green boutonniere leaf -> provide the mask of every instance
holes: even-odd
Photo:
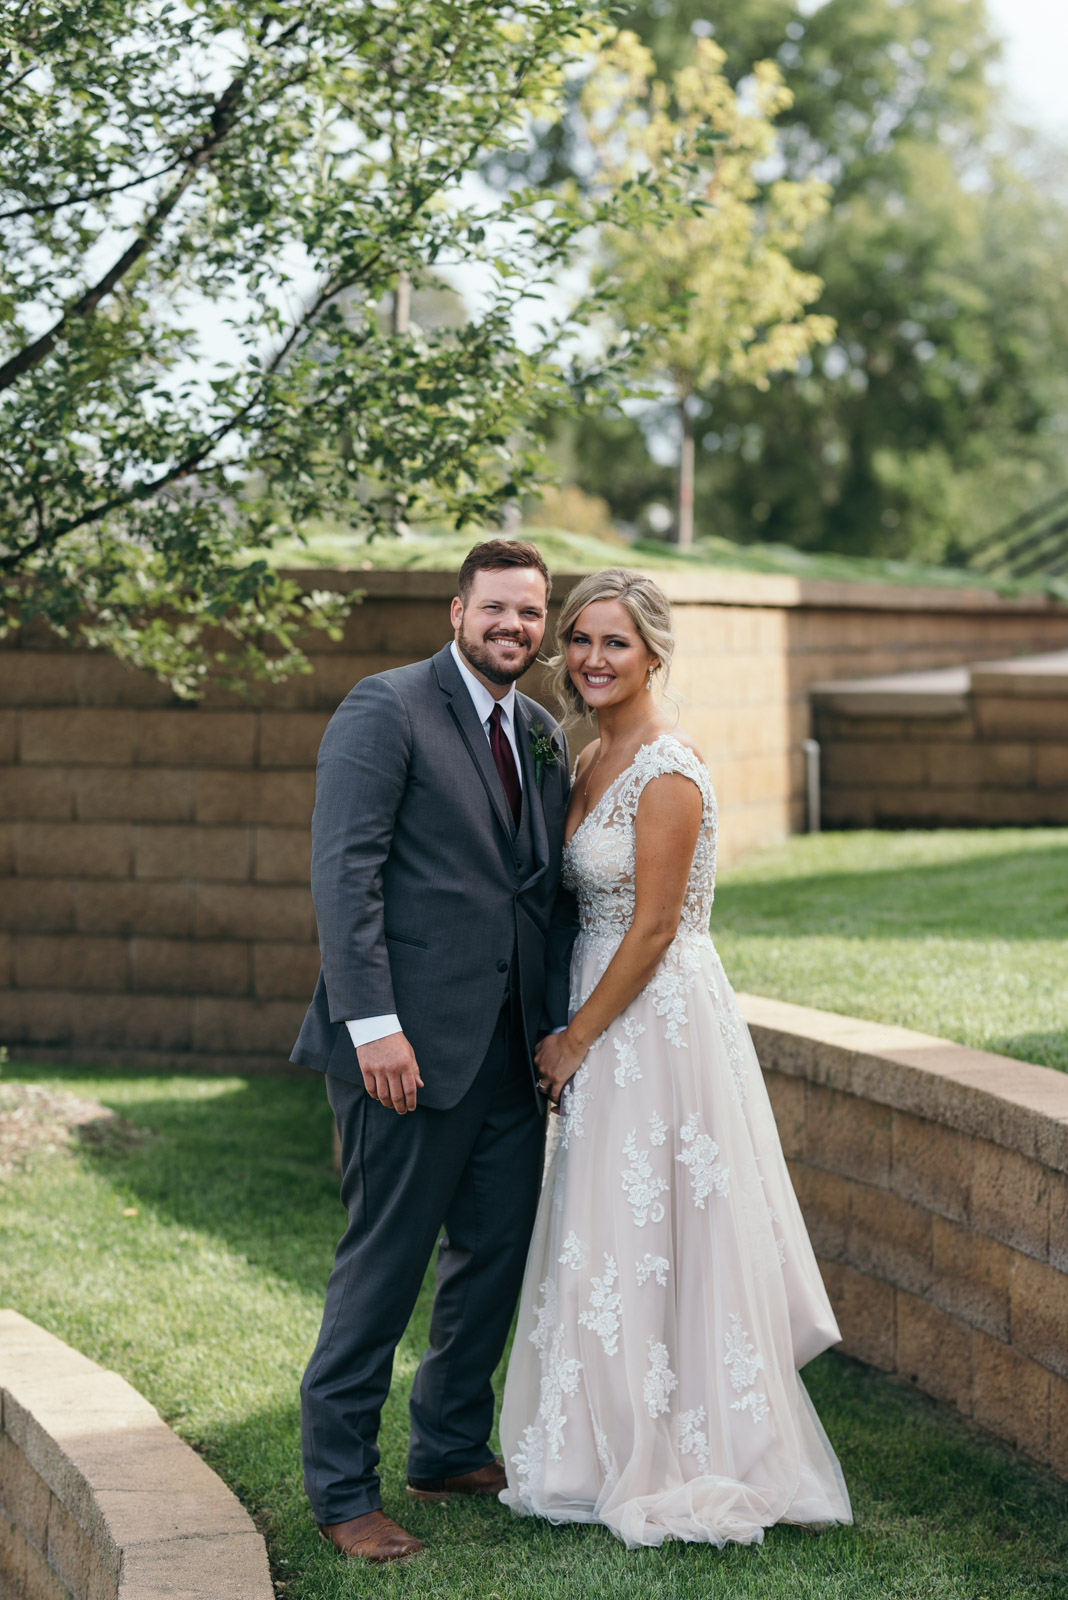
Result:
[[[530,730],[530,745],[535,767],[535,781],[540,784],[543,772],[558,765],[561,758],[560,751],[546,732],[543,722],[533,723]]]

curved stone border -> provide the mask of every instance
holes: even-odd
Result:
[[[795,1186],[843,1333],[843,1349],[870,1364],[903,1377],[1068,1479],[1068,1075],[922,1034],[753,996],[739,996],[763,1068]]]
[[[104,1369],[12,1310],[0,1311],[0,1594],[31,1600],[255,1600],[273,1600],[265,1544],[245,1509],[215,1473],[165,1425],[154,1408],[118,1375]]]

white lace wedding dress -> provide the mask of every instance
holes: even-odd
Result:
[[[500,1428],[509,1481],[501,1499],[520,1513],[606,1525],[630,1546],[659,1544],[665,1539],[754,1542],[775,1522],[850,1522],[849,1497],[836,1459],[796,1370],[840,1338],[789,1178],[754,1049],[708,932],[715,877],[716,805],[708,770],[674,735],[664,735],[643,748],[581,824],[565,851],[564,879],[578,894],[581,927],[572,960],[572,1013],[590,995],[633,917],[634,821],[644,785],[661,774],[683,773],[701,790],[703,817],[678,933],[651,982],[595,1043],[564,1095],[557,1146],[549,1162],[527,1266]]]

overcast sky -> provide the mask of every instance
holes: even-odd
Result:
[[[1002,73],[1011,97],[1012,110],[1019,118],[1038,125],[1051,132],[1068,133],[1068,0],[987,0],[989,14],[1005,42],[1005,58]]]

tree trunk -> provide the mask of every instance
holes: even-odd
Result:
[[[690,415],[684,398],[679,406],[682,436],[678,472],[675,529],[674,541],[681,549],[692,546],[694,535],[694,467],[695,463],[693,421]]]

